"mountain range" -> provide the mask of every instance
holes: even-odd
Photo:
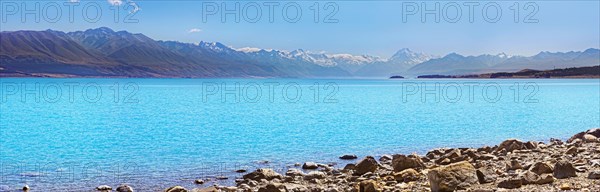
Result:
[[[260,77],[292,77],[305,78],[328,77],[350,78],[355,77],[388,77],[392,75],[414,76],[425,74],[463,74],[484,73],[504,71],[509,72],[525,69],[541,70],[559,68],[600,65],[600,50],[591,48],[581,52],[577,51],[563,53],[542,52],[532,57],[499,55],[464,56],[454,53],[442,57],[438,57],[422,53],[416,53],[406,48],[399,50],[390,59],[367,55],[336,54],[316,53],[299,49],[291,51],[261,49],[257,48],[233,48],[218,42],[183,43],[174,41],[156,41],[142,34],[136,34],[125,31],[114,31],[107,27],[100,28],[66,33],[52,30],[40,31],[26,31],[0,32],[0,76],[88,77],[177,77],[190,78],[235,77],[247,78]]]

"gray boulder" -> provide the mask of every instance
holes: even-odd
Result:
[[[560,179],[572,177],[576,177],[576,170],[574,166],[569,162],[565,160],[560,160],[555,164],[553,174],[556,178]]]

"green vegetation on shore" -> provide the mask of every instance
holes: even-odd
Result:
[[[416,78],[600,78],[600,65],[597,66],[583,67],[567,68],[563,69],[543,70],[536,70],[526,69],[516,72],[506,72],[488,73],[476,75],[421,75]]]

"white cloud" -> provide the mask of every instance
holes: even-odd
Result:
[[[119,6],[123,4],[123,1],[121,0],[107,0],[109,4],[113,5],[114,6]]]
[[[137,3],[136,3],[132,0],[126,0],[126,2],[132,9],[131,8],[130,13],[135,13],[141,10]],[[107,0],[108,3],[113,6],[119,6],[123,5],[124,1],[122,0]],[[78,0],[70,0],[73,1],[80,1]],[[128,6],[127,9],[130,9]]]
[[[79,0],[69,0],[69,2],[73,3],[77,3],[81,1]]]
[[[189,30],[188,33],[195,33],[202,32],[202,30],[197,28],[193,28]]]

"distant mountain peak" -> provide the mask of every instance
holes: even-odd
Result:
[[[408,48],[403,48],[399,50],[395,53],[397,54],[404,53],[412,53],[412,51]]]
[[[503,52],[500,53],[495,56],[502,58],[508,58],[512,57]]]
[[[600,49],[594,48],[589,48],[585,50],[584,53],[593,53],[600,52]]]
[[[219,51],[232,49],[232,48],[223,44],[219,42],[210,42],[200,41],[197,46],[205,48],[208,48],[214,50],[219,50]]]
[[[547,55],[552,53],[548,51],[547,51],[542,51],[537,54],[538,55]]]
[[[443,58],[462,58],[466,57],[462,55],[455,52],[451,52],[453,53],[450,53]]]
[[[288,53],[294,56],[299,56],[306,55],[310,53],[309,51],[306,51],[302,49],[298,49],[294,50]]]
[[[424,54],[425,53],[417,53],[412,51],[408,48],[403,48],[399,50],[388,60],[392,61],[407,60],[417,60],[420,62],[424,62],[422,61],[428,60],[432,58],[432,56]]]
[[[395,52],[395,53],[392,57],[396,56],[409,55],[415,54],[416,53],[412,51],[408,48],[403,48],[399,50]]]
[[[100,28],[93,29],[89,29],[85,31],[86,33],[90,32],[101,33],[114,33],[114,32],[111,28],[105,27],[98,27]]]

